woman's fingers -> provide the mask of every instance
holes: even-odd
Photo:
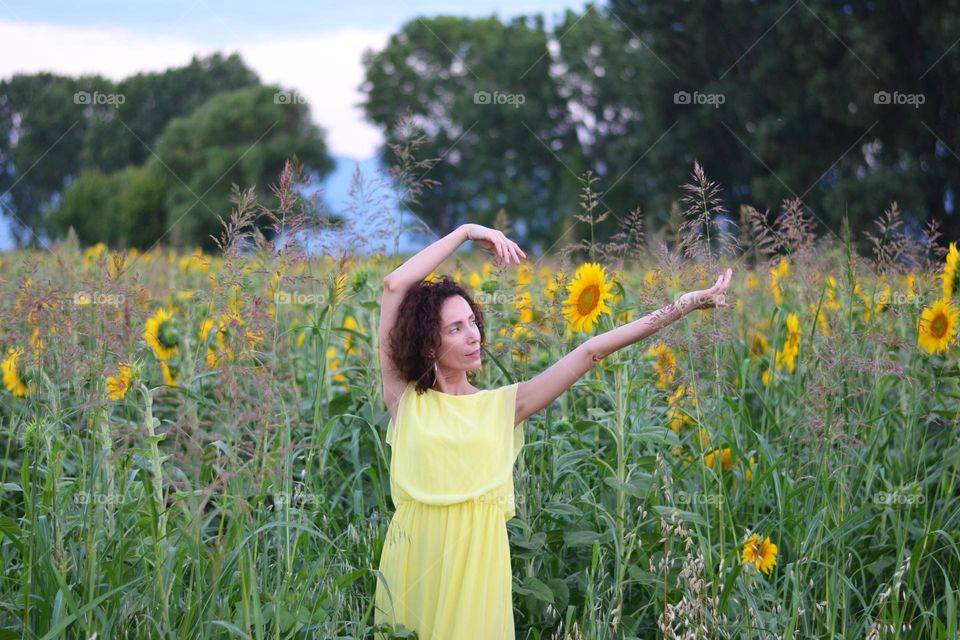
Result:
[[[517,259],[518,266],[521,263],[522,259],[526,257],[525,253],[522,250],[516,242],[511,241],[510,244],[512,250]]]

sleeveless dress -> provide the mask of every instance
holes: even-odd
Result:
[[[417,631],[421,640],[514,640],[515,634],[512,607],[512,574],[506,522],[515,516],[513,466],[524,443],[522,424],[514,426],[518,383],[465,395],[451,395],[431,389],[419,396],[410,382],[399,400],[396,417],[389,422],[385,441],[391,446],[390,485],[395,512],[388,527],[380,561],[375,600],[374,623],[398,623]]]

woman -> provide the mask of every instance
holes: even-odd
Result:
[[[557,398],[605,356],[648,336],[694,309],[728,306],[724,297],[733,271],[729,268],[710,289],[686,293],[675,302],[640,319],[589,339],[532,379],[485,391],[472,385],[466,374],[480,368],[485,337],[482,311],[467,292],[446,276],[435,283],[424,281],[461,243],[470,239],[507,262],[521,263],[526,254],[500,231],[467,223],[416,254],[384,278],[379,335],[383,396],[391,416],[385,440],[391,445],[390,480],[395,512],[389,526],[380,562],[376,594],[375,622],[400,624],[417,631],[422,640],[501,640],[514,638],[511,571],[506,521],[514,516],[513,465],[523,444],[522,421]]]

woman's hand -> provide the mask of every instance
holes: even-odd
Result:
[[[732,276],[732,268],[728,268],[726,272],[720,275],[716,283],[709,289],[689,292],[682,295],[679,302],[684,308],[689,310],[698,309],[725,308],[729,306],[725,300],[725,294]]]
[[[496,253],[504,262],[508,262],[512,257],[519,266],[522,258],[527,257],[516,243],[506,237],[502,232],[476,224],[464,224],[468,239],[475,241],[479,246],[488,251]]]

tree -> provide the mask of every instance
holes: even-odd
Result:
[[[34,240],[34,232],[53,198],[63,190],[78,170],[85,123],[81,110],[73,101],[79,86],[103,88],[109,83],[101,78],[87,78],[81,81],[51,74],[33,75],[16,75],[10,80],[0,82],[0,195],[4,215],[11,219],[13,237],[20,245]]]
[[[650,154],[650,170],[658,184],[680,184],[695,157],[728,191],[728,208],[734,212],[741,202],[775,210],[783,199],[797,195],[822,222],[818,227],[839,233],[841,217],[848,214],[854,232],[862,228],[894,199],[900,202],[906,217],[921,221],[935,216],[945,223],[948,238],[960,233],[960,216],[950,214],[951,195],[957,192],[960,99],[951,86],[960,69],[957,55],[944,55],[955,45],[957,0],[921,12],[915,5],[892,2],[808,2],[662,3],[643,0],[611,0],[611,19],[622,20],[651,53],[643,66],[648,98],[637,106],[649,127],[661,132],[676,124]],[[892,104],[876,97],[878,92],[922,97],[922,104]],[[691,97],[724,96],[723,104],[689,102],[678,104],[672,98],[679,90]]]
[[[236,185],[243,189],[256,186],[259,194],[267,198],[269,185],[277,182],[286,160],[293,156],[320,178],[333,170],[333,162],[327,152],[323,130],[310,121],[308,107],[276,87],[256,86],[218,95],[188,116],[172,120],[156,142],[156,153],[166,171],[165,179],[167,186],[165,200],[170,241],[177,245],[198,245],[209,251],[217,249],[213,237],[218,237],[222,229],[219,218],[229,219],[232,207],[231,186]],[[270,237],[266,226],[262,230]]]
[[[467,220],[490,224],[501,207],[518,221],[519,236],[548,243],[558,236],[576,204],[576,177],[582,170],[575,132],[566,105],[542,58],[546,50],[548,35],[539,16],[532,19],[517,18],[505,25],[494,17],[483,19],[444,17],[410,20],[389,42],[384,50],[364,55],[366,101],[362,104],[368,118],[384,128],[387,142],[380,154],[385,165],[394,161],[388,145],[400,142],[392,127],[409,108],[415,123],[424,130],[427,142],[420,150],[424,157],[441,159],[422,176],[439,182],[437,188],[423,192],[420,205],[407,201],[405,205],[441,235]]]
[[[165,234],[167,220],[165,199],[168,186],[165,176],[166,171],[154,160],[141,167],[129,166],[109,174],[96,170],[84,171],[65,192],[62,200],[44,220],[44,226],[51,236],[65,234],[72,226],[80,243],[93,244],[101,241],[112,247],[133,247],[148,249]]]
[[[218,53],[203,59],[194,57],[187,66],[156,73],[139,73],[116,83],[115,92],[124,97],[123,103],[114,108],[106,105],[86,129],[81,166],[109,172],[130,165],[141,165],[151,157],[152,146],[173,118],[188,115],[208,101],[214,95],[260,84],[257,76],[235,53],[225,58]]]
[[[36,232],[56,228],[56,224],[43,224],[43,218],[56,204],[63,192],[84,171],[112,172],[129,165],[141,165],[150,157],[157,137],[174,117],[187,115],[219,92],[260,84],[257,77],[238,57],[215,54],[207,58],[194,58],[187,66],[158,73],[140,74],[115,83],[98,76],[85,76],[77,79],[50,74],[18,75],[0,82],[0,190],[3,213],[12,219],[15,240],[21,245],[33,239]]]

